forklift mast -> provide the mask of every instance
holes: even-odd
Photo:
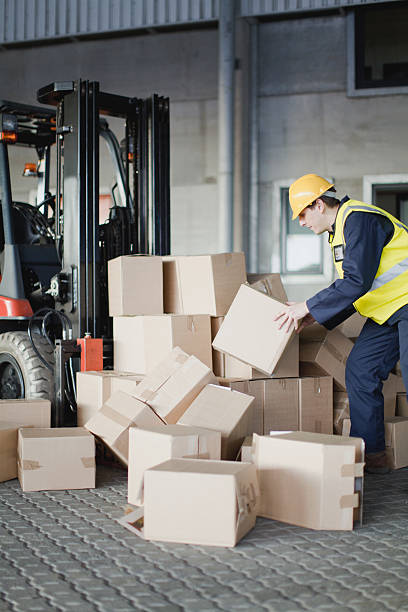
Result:
[[[56,245],[61,251],[62,270],[51,280],[51,293],[56,302],[56,308],[62,311],[71,321],[74,338],[82,338],[86,333],[94,337],[111,337],[112,329],[108,314],[107,279],[107,261],[117,256],[131,254],[168,254],[170,250],[169,161],[169,99],[154,95],[148,99],[130,98],[100,91],[98,82],[79,81],[55,82],[38,90],[38,102],[56,106],[57,170],[56,193],[56,226]],[[108,224],[99,226],[99,136],[104,137],[117,162],[119,190],[126,197],[121,206],[113,206]],[[104,125],[101,115],[123,118],[125,125],[124,168],[119,158],[120,154]]]

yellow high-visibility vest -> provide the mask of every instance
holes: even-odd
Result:
[[[344,227],[347,217],[353,212],[375,213],[384,216],[390,220],[395,228],[393,236],[382,252],[378,269],[371,287],[368,292],[354,302],[354,306],[361,315],[372,319],[379,324],[383,323],[397,310],[408,303],[408,227],[392,215],[379,207],[354,200],[348,200],[339,208],[335,223],[335,232],[328,237],[332,250],[334,263],[340,278],[344,276],[342,267],[346,245],[344,235]]]

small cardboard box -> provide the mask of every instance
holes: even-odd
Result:
[[[7,423],[0,422],[0,483],[17,477],[17,444],[18,428]]]
[[[304,432],[290,432],[268,436],[254,436],[253,449],[254,462],[258,472],[261,494],[259,515],[281,521],[314,529],[349,530],[353,529],[353,521],[357,516],[353,509],[361,506],[362,483],[364,464],[364,442],[359,438],[345,438],[338,436]]]
[[[113,317],[155,314],[163,314],[163,281],[162,260],[161,256],[139,255],[124,255],[108,261],[109,315]]]
[[[167,424],[175,424],[192,402],[207,384],[217,384],[217,380],[210,368],[193,356],[188,355],[178,347],[175,347],[139,384],[133,394],[143,401],[148,403]]]
[[[279,328],[278,322],[273,321],[276,314],[282,310],[282,304],[270,297],[246,285],[241,286],[226,316],[222,325],[213,342],[213,348],[231,355],[255,368],[269,376],[274,372],[278,362],[293,336],[293,331],[289,333]]]
[[[127,372],[122,372],[106,370],[94,371],[77,372],[76,376],[77,386],[77,425],[81,427],[98,411],[111,395],[112,391],[112,384],[114,380],[125,380],[127,377],[132,378],[132,374]]]
[[[385,441],[387,453],[392,465],[393,469],[403,468],[408,466],[408,418],[404,417],[393,417],[385,421]]]
[[[240,458],[241,462],[253,462],[252,455],[252,448],[253,436],[252,435],[246,437],[241,447]]]
[[[221,436],[220,432],[197,428],[187,427],[183,425],[158,425],[149,429],[131,428],[129,432],[128,498],[128,503],[135,505],[143,505],[143,486],[145,470],[172,458],[190,458],[219,460],[221,455]]]
[[[214,316],[225,315],[229,308],[241,284],[246,282],[245,253],[220,253],[222,254],[195,256],[163,256],[164,294],[164,311],[168,313],[191,314],[206,314]]]
[[[174,347],[178,346],[187,353],[196,357],[212,370],[211,325],[209,315],[171,315],[167,314],[160,316],[118,317],[113,318],[114,352],[114,369],[145,374],[151,370],[162,360],[164,355],[170,352]]]
[[[408,408],[407,395],[404,391],[404,393],[398,393],[397,395],[396,412],[396,416],[404,417],[408,417]]]
[[[259,491],[255,466],[249,463],[204,460],[196,459],[172,459],[145,471],[144,482],[144,508],[124,516],[119,522],[133,532],[149,540],[229,547],[233,547],[255,524],[259,498]],[[145,527],[141,528],[143,514]]]
[[[4,424],[14,425],[20,427],[40,427],[45,428],[51,426],[51,404],[50,400],[44,399],[2,399],[0,402],[0,421]]]
[[[260,378],[265,378],[265,374],[245,363],[229,355],[213,349],[213,370],[215,375],[221,377],[231,379],[249,380]],[[296,333],[285,349],[271,377],[275,378],[290,377],[299,377],[299,337]],[[214,340],[224,320],[224,317],[211,317],[212,340]]]
[[[69,428],[20,428],[18,436],[18,475],[21,487],[25,491],[56,490],[91,488],[95,488],[95,441],[92,435],[83,428],[73,427]]]
[[[85,425],[87,429],[103,441],[119,459],[126,466],[128,462],[129,427],[145,427],[154,426],[159,423],[163,422],[160,418],[149,405],[142,401],[121,391],[117,391],[106,401],[102,407]]]
[[[221,432],[221,459],[235,460],[245,437],[251,433],[250,428],[250,408],[254,398],[226,387],[211,385],[206,385],[177,423],[195,427],[201,427]]]
[[[354,345],[352,341],[347,338],[340,332],[335,329],[327,333],[323,341],[309,341],[300,343],[300,348],[301,376],[315,376],[324,373],[333,377],[334,380],[341,390],[346,390],[345,381],[345,365],[349,354]]]

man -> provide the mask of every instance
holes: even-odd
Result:
[[[308,174],[297,179],[290,187],[289,197],[294,219],[298,218],[301,226],[309,228],[318,235],[328,231],[335,266],[340,277],[328,287],[302,303],[289,303],[275,318],[287,331],[293,327],[298,331],[316,321],[330,330],[356,311],[368,318],[348,358],[346,366],[346,386],[349,398],[351,419],[351,435],[364,438],[366,445],[366,470],[375,473],[387,473],[389,468],[385,452],[383,383],[399,359],[405,386],[408,391],[408,227],[389,213],[377,207],[345,197],[340,201],[336,196],[334,185],[318,175]]]

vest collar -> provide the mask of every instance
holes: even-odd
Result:
[[[350,200],[350,197],[347,195],[341,199],[339,207],[337,211],[335,219],[331,229],[328,233],[328,239],[329,243],[331,243],[334,237],[336,224],[338,215],[340,209],[343,205],[344,204]]]

